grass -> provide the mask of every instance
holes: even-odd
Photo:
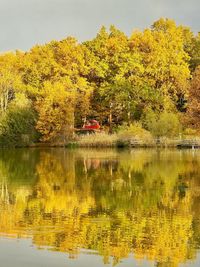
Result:
[[[140,138],[137,136],[124,135],[118,134],[113,134],[101,133],[98,133],[94,134],[79,136],[76,142],[79,148],[80,147],[131,147],[129,146],[148,147],[155,146],[155,141],[151,138]]]
[[[84,135],[79,137],[77,141],[78,146],[81,147],[115,147],[117,143],[117,135],[115,134],[110,135],[106,133],[95,133],[97,134]]]
[[[97,134],[85,135],[81,136],[73,143],[73,147],[94,147],[98,148],[115,147],[169,147],[174,148],[183,143],[189,144],[191,143],[189,139],[187,138],[180,140],[180,138],[170,138],[164,137],[157,139],[147,136],[143,137],[135,136],[123,136],[116,134],[112,134],[112,135],[105,133],[95,133]],[[200,139],[198,138],[193,138],[192,141],[195,141],[200,144]]]

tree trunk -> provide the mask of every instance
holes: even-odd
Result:
[[[112,134],[112,110],[110,106],[109,120],[109,133]]]

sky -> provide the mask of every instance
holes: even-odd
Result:
[[[165,17],[173,19],[179,24],[187,25],[196,33],[200,31],[200,0],[0,0],[0,52],[3,52],[17,49],[26,51],[36,44],[43,44],[53,40],[60,40],[65,38],[70,35],[76,37],[79,42],[94,38],[96,34],[102,25],[108,26],[113,24],[128,35],[135,29],[143,30],[145,28],[150,27],[150,25],[161,17]]]

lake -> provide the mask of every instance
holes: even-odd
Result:
[[[85,267],[89,266],[98,267],[109,266],[130,267],[135,266],[146,267],[150,266],[163,267],[196,267],[200,265],[200,150],[149,150],[143,149],[129,150],[111,150],[79,149],[71,150],[59,148],[51,149],[10,149],[0,151],[0,257],[2,266],[9,267],[51,267],[55,266],[64,267]]]

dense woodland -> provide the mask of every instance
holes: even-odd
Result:
[[[80,43],[72,36],[60,41],[52,41],[44,45],[36,45],[27,52],[17,51],[0,54],[0,143],[14,145],[21,142],[26,142],[26,136],[30,142],[36,141],[51,142],[63,136],[67,137],[70,130],[76,127],[81,127],[85,119],[97,119],[104,128],[113,132],[123,125],[129,126],[135,123],[155,135],[176,135],[186,131],[199,133],[200,125],[200,34],[194,34],[189,27],[179,26],[172,20],[162,18],[143,31],[135,30],[130,37],[112,25],[108,30],[103,26],[94,39]]]

